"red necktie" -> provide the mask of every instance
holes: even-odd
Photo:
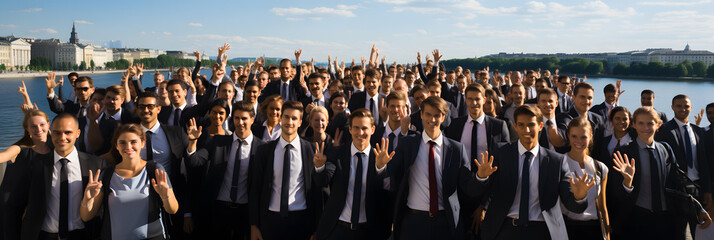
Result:
[[[435,152],[434,148],[435,142],[433,141],[429,141],[430,150],[429,151],[429,160],[428,164],[429,164],[428,168],[429,172],[429,210],[430,216],[435,216],[438,211],[438,190],[436,177],[435,160]]]

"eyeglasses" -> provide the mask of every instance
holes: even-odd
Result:
[[[145,109],[152,110],[156,108],[158,106],[154,104],[138,104],[137,107],[139,109]]]

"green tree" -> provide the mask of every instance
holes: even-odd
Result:
[[[628,71],[629,67],[623,63],[618,63],[613,69],[613,74],[618,75],[628,75]]]
[[[701,77],[705,77],[707,73],[707,68],[706,64],[702,61],[698,61],[693,64],[692,63],[693,68],[693,72],[690,74],[693,76]]]
[[[683,77],[688,75],[688,71],[686,65],[682,63],[680,63],[680,64],[676,66],[674,73],[675,76],[678,77]]]
[[[603,72],[604,68],[603,62],[591,62],[587,67],[587,68],[585,72],[589,74],[599,74]]]
[[[693,72],[693,66],[691,62],[687,60],[686,60],[681,63],[681,64],[685,66],[687,70],[687,75],[692,74]]]
[[[86,62],[85,61],[81,61],[80,65],[79,66],[79,70],[86,70],[87,66]]]
[[[90,66],[92,71],[94,71],[95,67],[95,62],[92,60],[94,59],[90,60]]]
[[[713,78],[714,76],[714,64],[713,64],[709,66],[707,70],[707,76],[711,78]]]

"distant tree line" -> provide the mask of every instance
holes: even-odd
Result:
[[[536,69],[551,70],[560,69],[560,72],[571,73],[594,74],[599,74],[603,73],[607,67],[607,61],[591,61],[587,59],[578,57],[560,59],[556,57],[530,58],[514,58],[492,57],[482,57],[478,58],[453,59],[442,61],[446,68],[454,68],[460,66],[467,69],[478,70],[488,67],[502,71],[519,71],[527,69]]]
[[[682,63],[674,65],[670,63],[664,64],[660,62],[650,62],[646,64],[640,63],[633,63],[628,66],[626,64],[620,63],[614,66],[612,74],[617,75],[653,76],[680,77],[714,77],[714,64],[707,66],[704,62],[700,61],[692,63],[688,61],[683,61]]]

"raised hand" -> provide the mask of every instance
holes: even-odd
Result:
[[[616,171],[620,172],[623,177],[623,183],[626,187],[631,188],[635,172],[636,172],[635,167],[635,160],[633,157],[628,163],[628,158],[627,154],[622,155],[618,150],[617,152],[613,153],[614,157],[613,161],[614,163],[613,167]]]
[[[55,80],[56,76],[54,72],[49,72],[47,78],[45,78],[46,84],[46,88],[47,86],[48,91],[55,88],[58,84]]]
[[[341,130],[338,128],[336,128],[333,140],[333,146],[335,146],[336,147],[341,145],[342,138],[343,134]]]
[[[193,53],[196,58],[196,61],[200,61],[201,55],[199,51],[194,51]]]
[[[419,65],[421,65],[422,64],[420,52],[417,52],[417,60]]]
[[[33,105],[25,104],[23,104],[21,105],[20,106],[21,111],[25,114],[27,114],[31,111],[35,109],[36,105],[36,103],[34,108]]]
[[[703,107],[700,112],[696,115],[695,116],[695,125],[697,125],[698,126],[701,122],[703,118],[705,111],[705,110]],[[24,82],[23,83],[24,85]]]
[[[202,135],[202,126],[199,126],[197,127],[196,119],[195,118],[191,118],[188,123],[187,126],[186,130],[187,136],[189,139],[190,140],[194,140],[198,138]]]
[[[362,66],[365,66],[366,60],[364,57],[361,57],[361,60]]]
[[[294,53],[296,59],[296,63],[299,64],[300,62],[300,57],[302,53],[302,49],[298,49],[300,50],[296,50]]]
[[[388,107],[386,105],[384,98],[381,98],[380,101],[379,114],[382,119],[387,119],[388,113]]]
[[[586,172],[584,175],[579,177],[575,176],[570,178],[569,180],[573,194],[576,200],[581,200],[585,198],[590,188],[595,185],[595,178],[588,178],[588,174]],[[577,178],[577,181],[576,181],[572,179]]]
[[[157,169],[155,171],[155,178],[151,180],[152,186],[157,193],[158,193],[162,200],[163,200],[169,197],[169,192],[171,189],[168,184],[166,173],[167,172]]]
[[[137,76],[144,74],[143,73],[144,63],[138,63],[136,64],[136,68]]]
[[[439,61],[442,57],[444,55],[440,55],[439,51],[438,49],[434,49],[432,53],[434,57],[434,61],[435,63],[439,62]]]
[[[400,125],[402,134],[405,135],[407,134],[409,129],[411,126],[411,120],[409,114],[408,116],[408,111],[407,106],[403,106],[405,107],[399,109],[399,113],[401,116]]]
[[[389,141],[390,140],[386,138],[382,138],[381,142],[381,146],[378,142],[373,150],[375,154],[375,163],[377,168],[380,169],[384,168],[392,158],[394,156],[395,152],[393,150],[390,154],[388,151]]]
[[[104,106],[103,106],[98,103],[94,102],[95,103],[90,103],[90,104],[87,110],[87,116],[90,120],[95,121],[96,121],[104,110]]]
[[[97,170],[95,175],[92,172],[92,170],[89,170],[89,180],[84,193],[84,199],[91,200],[95,199],[101,193],[102,185],[102,181],[99,180],[101,170]]]
[[[322,144],[315,143],[316,147],[316,150],[314,155],[313,162],[316,168],[320,168],[324,166],[327,159],[327,157],[325,154],[325,149],[324,142],[320,143]]]
[[[478,159],[474,159],[474,161],[478,169],[477,170],[477,176],[480,178],[486,178],[498,170],[498,166],[493,166],[494,159],[493,156],[489,156],[489,154],[487,150],[485,153],[481,153],[480,156],[481,160],[479,161]]]
[[[28,96],[28,94],[24,80],[22,82],[21,80],[22,86],[18,87],[18,93],[20,93],[24,98],[24,96]]]
[[[218,48],[218,56],[220,57],[224,55],[229,49],[230,51],[230,44],[226,43],[224,43],[224,46]]]

